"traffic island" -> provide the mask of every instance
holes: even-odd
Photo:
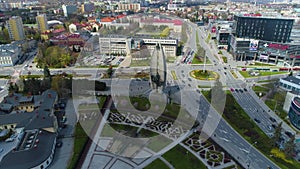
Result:
[[[190,76],[198,80],[209,80],[209,81],[213,80],[217,80],[219,78],[219,74],[215,72],[207,70],[194,70],[190,72]]]

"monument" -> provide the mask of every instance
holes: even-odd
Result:
[[[161,44],[156,44],[156,45],[152,53],[150,68],[150,84],[152,89],[158,91],[163,91],[166,85],[166,61],[164,52],[162,47]]]

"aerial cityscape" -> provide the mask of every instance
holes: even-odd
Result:
[[[123,0],[119,1],[87,0],[67,0],[57,1],[35,0],[0,0],[0,169],[253,169],[300,169],[300,0]]]

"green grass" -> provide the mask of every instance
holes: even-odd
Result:
[[[204,58],[201,57],[200,59],[196,57],[194,57],[192,61],[192,64],[204,64]],[[211,64],[210,60],[207,58],[206,59],[206,64]]]
[[[256,92],[264,92],[266,93],[270,90],[266,88],[261,86],[254,86],[252,89]]]
[[[273,66],[277,66],[273,64],[264,63],[254,62],[254,65],[257,66],[266,66],[268,67]]]
[[[131,62],[130,67],[134,67],[145,66],[150,66],[150,60],[148,59],[146,60],[131,60]]]
[[[218,73],[211,71],[209,71],[205,70],[207,71],[199,70],[194,70],[190,72],[191,77],[192,77],[199,80],[214,80],[219,78],[219,77]]]
[[[224,62],[224,63],[228,63],[227,58],[228,57],[222,56],[222,58]]]
[[[235,72],[231,70],[232,71],[230,71],[233,76],[233,77],[237,79],[238,77]]]
[[[257,76],[254,76],[250,75],[248,71],[239,71],[239,72],[243,77],[248,78],[254,77],[267,76],[275,75],[282,74],[287,74],[287,72],[274,72],[266,71],[268,72],[262,71],[258,72],[261,73]]]
[[[174,72],[172,69],[171,73],[173,80],[178,80],[175,70]]]
[[[255,146],[258,150],[262,152],[266,157],[270,159],[274,162],[279,166],[284,169],[296,168],[300,168],[300,163],[297,162],[293,160],[293,164],[288,163],[278,158],[269,156],[273,147],[271,145],[271,139],[268,137],[266,135],[244,111],[236,101],[232,95],[233,94],[227,93],[226,99],[226,103],[225,108],[223,113],[223,117],[236,131],[250,143],[258,142]],[[202,94],[210,101],[211,91],[206,91]]]
[[[147,166],[143,169],[169,169],[169,167],[162,161],[159,159],[157,159],[155,160]]]
[[[164,158],[177,169],[205,169],[206,167],[202,162],[186,149],[179,145],[177,145],[169,151],[164,154],[163,155]]]
[[[71,160],[67,168],[70,169],[74,169],[76,166],[77,162],[79,159],[83,151],[88,140],[88,137],[86,133],[82,127],[81,127],[80,123],[77,123],[75,127],[75,135],[73,151],[73,155]]]
[[[206,86],[198,85],[198,88],[211,88],[213,86]]]

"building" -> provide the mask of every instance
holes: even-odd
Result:
[[[8,66],[14,66],[18,61],[20,57],[22,52],[21,53],[21,48],[16,45],[10,44],[6,44],[4,45],[0,45],[0,65],[1,67]]]
[[[235,15],[235,24],[233,30],[233,32],[230,36],[228,51],[230,51],[233,55],[235,60],[255,60],[268,63],[274,64],[279,66],[283,66],[287,63],[292,66],[300,66],[300,44],[299,37],[298,33],[299,31],[298,27],[294,26],[294,19],[281,17],[276,18],[274,17],[265,17],[259,14],[246,14],[242,15]]]
[[[165,56],[168,57],[175,57],[176,55],[177,48],[178,44],[178,40],[176,39],[168,38],[164,39],[148,38],[142,38],[144,46],[145,44],[146,46],[149,51],[153,51],[157,45],[157,44],[161,44],[160,45],[163,51]]]
[[[284,90],[296,92],[300,92],[300,75],[296,75],[298,76],[288,76],[284,78],[281,78],[280,81],[280,88],[284,89]]]
[[[99,38],[100,52],[103,56],[104,54],[108,55],[113,54],[126,55],[131,48],[130,48],[131,40],[132,39],[125,36],[117,35],[110,35],[108,36],[104,36],[106,37],[100,36]]]
[[[37,16],[36,19],[38,26],[38,28],[40,32],[44,32],[48,30],[49,30],[48,24],[47,22],[47,18],[46,14],[41,14]]]
[[[152,38],[148,36],[136,36],[133,38],[128,37],[119,35],[111,35],[102,37],[99,38],[100,49],[100,53],[103,54],[115,54],[126,55],[130,50],[135,49],[140,49],[142,45],[147,47],[151,54],[157,44],[160,44],[163,50],[166,57],[175,57],[176,55],[177,48],[178,44],[178,40],[176,39],[169,38],[161,39]]]
[[[298,129],[300,129],[300,99],[299,97],[295,97],[291,103],[290,108],[288,113],[289,119],[293,126],[297,128]]]
[[[65,17],[70,17],[68,16],[73,15],[77,14],[77,7],[73,5],[62,5],[63,12]]]
[[[298,92],[290,91],[292,92],[287,92],[285,99],[284,105],[283,108],[284,111],[287,112],[289,111],[291,103],[295,97],[299,96],[300,93]]]
[[[292,28],[293,27],[294,19],[285,18],[281,17],[264,17],[260,14],[241,14],[239,15],[235,15],[234,18],[235,22],[236,20],[235,29],[235,36],[238,38],[255,39],[268,41],[275,42],[283,42],[281,43],[289,42]]]
[[[127,11],[132,11],[136,12],[140,11],[141,7],[140,9],[140,3],[118,3],[118,12]]]
[[[10,137],[14,143],[6,147],[7,151],[3,151],[3,157],[0,161],[0,168],[13,169],[33,168],[40,169],[44,169],[48,167],[53,160],[56,142],[58,123],[55,115],[54,114],[54,108],[57,103],[58,97],[56,92],[52,90],[47,90],[41,95],[33,96],[37,99],[34,101],[35,107],[33,112],[29,112],[23,111],[2,115],[0,115],[0,129],[5,130],[12,130],[14,137]],[[18,103],[18,98],[15,98],[16,94],[5,97],[10,97]],[[22,97],[28,97],[26,96],[19,96]],[[1,103],[2,105],[5,101]],[[18,161],[16,164],[16,159]]]
[[[94,4],[92,3],[85,3],[81,5],[81,12],[84,13],[90,13],[94,11]]]
[[[16,41],[20,40],[24,40],[25,39],[25,35],[24,31],[23,24],[21,17],[17,16],[14,16],[8,19],[10,20],[7,21],[7,25],[9,34],[11,40],[16,40]]]

